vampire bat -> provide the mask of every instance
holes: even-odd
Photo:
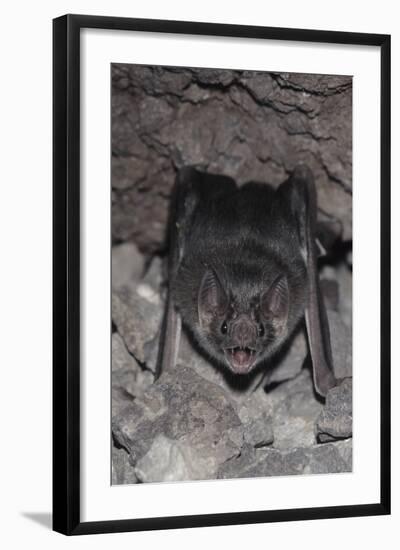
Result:
[[[314,385],[317,392],[323,396],[335,385],[328,323],[319,285],[315,236],[316,212],[316,191],[312,173],[305,165],[299,165],[290,177],[275,190],[270,185],[250,182],[240,187],[229,177],[204,173],[190,167],[182,169],[177,177],[171,211],[169,268],[169,287],[158,372],[174,367],[177,357],[182,323],[212,362],[223,366],[239,376],[248,374],[277,351],[288,339],[301,319],[305,317],[312,362]]]

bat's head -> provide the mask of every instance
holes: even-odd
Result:
[[[240,374],[248,374],[259,363],[271,355],[285,338],[287,334],[287,326],[289,310],[289,287],[286,275],[277,275],[274,280],[266,285],[253,285],[251,293],[239,288],[235,297],[234,289],[225,289],[214,269],[208,269],[202,279],[198,295],[198,315],[202,341],[206,343],[207,347],[218,360],[228,366],[233,373]]]

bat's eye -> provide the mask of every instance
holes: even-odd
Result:
[[[228,327],[226,321],[224,321],[221,326],[221,332],[222,334],[226,334],[228,329]]]
[[[260,323],[258,327],[258,335],[259,337],[263,337],[265,333],[265,331],[264,326]]]

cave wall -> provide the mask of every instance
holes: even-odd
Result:
[[[345,76],[297,74],[113,64],[111,68],[112,76],[112,234],[114,243],[133,241],[145,254],[164,251],[169,199],[176,173],[183,165],[196,165],[209,172],[223,173],[235,178],[239,184],[253,180],[279,185],[298,162],[305,162],[311,167],[316,179],[320,212],[338,222],[341,240],[350,241],[352,236],[352,77]]]

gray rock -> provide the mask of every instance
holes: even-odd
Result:
[[[143,273],[144,267],[144,258],[140,253],[134,243],[128,242],[112,247],[112,287],[115,288],[135,283],[139,280]]]
[[[185,452],[186,454],[185,444],[178,441],[167,438],[163,434],[158,434],[154,440],[148,452],[137,462],[135,470],[138,479],[142,482],[181,481],[189,479],[193,479],[193,470],[191,461],[186,459]]]
[[[162,375],[158,381],[148,389],[144,395],[137,399],[118,416],[113,418],[113,434],[119,444],[128,449],[141,477],[147,479],[154,479],[158,476],[164,475],[171,479],[170,473],[154,469],[157,458],[175,456],[180,462],[176,475],[181,476],[183,471],[191,479],[207,479],[214,478],[220,465],[227,460],[239,454],[243,441],[243,428],[239,418],[227,398],[223,390],[199,376],[191,368],[182,366]]]
[[[311,166],[317,183],[319,207],[332,219],[339,221],[344,240],[352,239],[352,149],[351,136],[352,114],[352,85],[350,77],[223,70],[193,69],[113,64],[112,69],[112,185],[114,192],[112,206],[112,232],[115,240],[132,240],[145,252],[162,251],[165,247],[167,212],[176,172],[184,164],[195,164],[208,170],[233,176],[240,184],[248,180],[265,181],[277,186],[297,164],[302,161]]]
[[[140,367],[138,363],[135,358],[131,355],[129,353],[121,336],[117,333],[113,333],[112,338],[112,372],[120,374],[127,372],[128,373],[135,373]]]
[[[150,264],[148,267],[142,280],[143,283],[148,285],[152,288],[159,293],[165,278],[164,267],[163,260],[158,256],[154,256],[151,260]]]
[[[113,389],[120,390],[115,392],[116,399],[119,401],[126,401],[128,398],[123,397],[124,392],[132,396],[136,397],[142,394],[154,381],[154,377],[153,373],[147,370],[143,370],[139,364],[132,355],[130,355],[121,337],[118,333],[114,333],[112,337],[112,385]]]
[[[312,445],[316,443],[315,431],[314,430],[315,422],[322,409],[322,404],[317,398],[313,388],[313,383],[311,375],[308,370],[303,370],[296,378],[281,384],[274,390],[268,394],[271,401],[272,410],[274,441],[274,447],[281,449],[288,449],[296,447],[304,447]]]
[[[352,452],[352,448],[353,442],[352,438],[341,440],[333,442],[340,455],[346,464],[347,471],[352,471],[352,459],[353,461]]]
[[[133,465],[130,463],[128,454],[125,450],[121,448],[119,449],[113,446],[112,451],[112,485],[127,484],[133,484],[138,482],[137,477],[136,477]]]
[[[113,291],[112,298],[112,319],[117,328],[118,332],[122,337],[130,353],[141,363],[146,363],[147,355],[145,347],[147,343],[153,341],[158,333],[162,317],[163,305],[160,296],[148,285],[144,284],[140,284],[134,289],[127,287],[122,287]]]
[[[304,454],[307,456],[308,462],[303,470],[303,474],[316,474],[337,473],[352,472],[351,453],[352,440],[347,443],[347,448],[339,444],[342,442],[321,444],[304,450]]]
[[[347,330],[346,333],[346,338],[351,340],[352,314],[352,271],[347,262],[349,252],[346,256],[345,261],[340,262],[335,267],[327,265],[322,268],[321,275],[323,290],[326,290],[326,286],[328,282],[332,286],[331,293],[334,285],[337,286],[337,297],[327,297],[324,291],[324,296],[326,300],[327,309],[332,309],[339,312],[341,324],[344,324]],[[331,303],[333,299],[335,303]],[[336,289],[334,291],[336,294]]]
[[[255,449],[248,445],[244,447],[240,456],[229,461],[222,465],[218,472],[218,477],[226,479],[233,478],[263,477],[272,476],[347,472],[351,471],[351,461],[344,459],[345,454],[352,456],[348,448],[352,443],[337,442],[320,445],[314,445],[310,447],[301,447],[288,450],[280,450],[272,448]]]
[[[272,407],[267,395],[263,392],[257,391],[252,394],[244,401],[237,405],[237,409],[239,417],[243,425],[244,431],[244,437],[245,441],[254,447],[263,447],[271,444],[274,439],[272,413]]]
[[[327,394],[325,406],[318,417],[316,424],[316,432],[320,441],[323,442],[338,439],[349,438],[352,434],[352,378],[345,378],[339,386],[332,388]]]
[[[339,286],[336,280],[321,278],[321,289],[325,304],[327,309],[331,310],[338,311],[339,305]]]
[[[343,264],[339,266],[338,272],[339,292],[339,312],[343,321],[350,331],[352,327],[352,274],[351,267],[347,265]]]
[[[205,457],[198,457],[196,447],[185,441],[175,440],[168,438],[159,433],[154,440],[149,450],[136,464],[135,472],[139,480],[143,482],[180,481],[199,479],[203,479],[208,469],[208,459]]]
[[[343,322],[341,316],[336,312],[331,310],[327,310],[330,335],[335,376],[339,379],[352,376],[352,346],[351,331]]]
[[[185,334],[183,334],[178,359],[178,365],[187,365],[203,378],[222,388],[229,401],[237,413],[243,425],[245,440],[253,446],[264,446],[273,442],[272,420],[271,416],[272,408],[267,396],[261,387],[256,391],[254,391],[258,376],[243,380],[239,377],[230,375],[229,371],[217,367],[211,364],[193,348]]]
[[[124,409],[132,403],[134,398],[127,390],[120,386],[112,386],[111,396],[112,400],[112,408],[111,412],[113,417],[114,417],[122,413]]]
[[[274,358],[267,372],[265,382],[268,384],[280,382],[291,379],[298,375],[302,369],[306,356],[307,358],[308,350],[304,328],[301,326],[299,329],[287,344],[284,351],[279,354],[279,356]]]

